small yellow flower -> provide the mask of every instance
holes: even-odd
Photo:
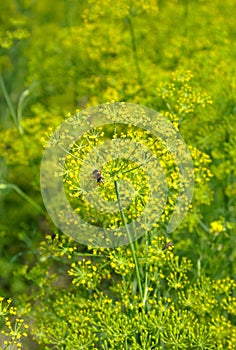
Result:
[[[221,222],[217,221],[215,221],[211,223],[210,228],[210,232],[213,233],[221,233],[224,229],[224,227]]]

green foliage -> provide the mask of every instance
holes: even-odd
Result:
[[[236,329],[234,324],[236,313],[236,299],[234,295],[236,284],[234,280],[230,278],[212,280],[207,276],[196,277],[192,263],[186,257],[181,258],[173,253],[173,248],[163,249],[166,243],[165,239],[152,234],[145,238],[136,247],[143,292],[143,297],[140,296],[132,253],[129,246],[112,249],[99,249],[89,248],[88,252],[82,253],[72,240],[68,239],[48,236],[46,242],[42,242],[39,256],[40,262],[24,276],[35,285],[29,296],[22,297],[27,306],[29,301],[32,305],[31,310],[25,310],[35,320],[31,331],[37,342],[58,348],[71,349],[163,349],[234,349],[236,337]],[[58,268],[62,273],[67,271],[69,279],[54,272]]]
[[[191,0],[157,1],[100,0],[78,1],[57,1],[56,6],[50,6],[45,2],[15,1],[1,3],[0,23],[0,210],[1,214],[0,237],[0,292],[6,299],[0,298],[0,349],[52,349],[204,349],[235,349],[236,337],[236,302],[235,298],[236,250],[236,165],[235,161],[236,125],[234,0],[208,2]],[[123,215],[105,215],[84,203],[77,180],[81,161],[73,162],[73,154],[82,159],[102,140],[118,137],[142,142],[159,156],[170,189],[166,206],[160,219],[152,231],[147,231],[145,236],[132,244],[117,249],[96,249],[79,245],[58,232],[45,213],[40,193],[39,169],[44,145],[66,113],[107,102],[124,101],[142,104],[162,113],[182,135],[189,147],[193,159],[195,175],[195,188],[193,201],[184,222],[168,237],[165,228],[175,204],[179,181],[174,160],[158,141],[153,147],[149,134],[133,127],[101,130],[97,129],[83,138],[68,155],[64,175],[66,193],[75,210],[85,217],[107,227],[120,225]],[[137,197],[123,214],[130,220],[139,216],[148,200],[149,185],[143,170],[131,171],[137,164],[107,162],[102,172],[107,181],[97,189],[104,201],[116,200],[118,192],[115,185],[120,179],[133,183]],[[15,305],[11,307],[9,298],[13,299]],[[127,173],[119,171],[126,167]]]

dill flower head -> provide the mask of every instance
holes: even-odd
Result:
[[[147,231],[151,230],[161,217],[162,223],[167,224],[167,231],[171,232],[179,225],[188,209],[191,200],[193,188],[193,173],[191,156],[181,136],[169,121],[158,113],[146,107],[122,102],[118,103],[114,102],[101,105],[79,112],[73,116],[69,116],[51,138],[45,153],[41,169],[41,181],[43,197],[49,213],[58,226],[69,236],[82,243],[103,246],[116,246],[123,245],[140,237]]]

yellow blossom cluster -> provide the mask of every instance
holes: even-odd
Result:
[[[13,346],[17,349],[23,349],[22,340],[23,337],[27,337],[27,329],[29,328],[27,324],[24,324],[24,319],[20,318],[17,317],[13,322],[12,317],[13,316],[17,315],[16,307],[12,306],[11,307],[12,300],[8,299],[6,300],[2,297],[0,297],[0,321],[4,320],[4,325],[5,327],[0,331],[2,344],[3,345],[5,349],[9,348]]]

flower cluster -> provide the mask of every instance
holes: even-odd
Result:
[[[212,101],[209,95],[205,92],[194,89],[191,83],[193,76],[191,71],[177,71],[173,73],[171,78],[169,82],[161,83],[157,90],[163,101],[167,109],[163,114],[170,118],[176,127],[179,128],[179,126],[188,120],[190,120],[186,118],[193,117],[196,113],[199,107],[204,108],[209,104],[212,104]]]
[[[37,342],[49,346],[63,346],[67,349],[85,347],[89,349],[125,349],[126,345],[138,350],[146,346],[158,348],[161,341],[167,349],[178,348],[192,348],[197,347],[208,348],[233,349],[235,338],[235,326],[230,320],[230,315],[236,315],[234,291],[236,287],[235,281],[229,278],[215,280],[202,276],[196,280],[192,280],[193,266],[190,260],[176,256],[171,242],[163,237],[151,234],[136,245],[137,262],[140,272],[142,295],[138,292],[138,282],[136,272],[137,266],[134,262],[130,246],[114,249],[101,249],[90,247],[87,254],[76,250],[67,262],[61,258],[61,263],[67,264],[71,262],[68,272],[73,279],[72,284],[68,285],[66,280],[45,286],[44,294],[37,290],[37,304],[28,313],[35,319],[32,331]],[[40,265],[41,270],[47,272],[48,267]],[[56,244],[51,241],[48,245],[60,245],[60,241]]]
[[[82,259],[82,260],[77,263],[72,263],[71,268],[68,272],[69,276],[73,277],[72,283],[77,287],[82,286],[86,287],[88,289],[92,289],[101,282],[102,277],[103,276],[98,273],[97,268],[95,264],[92,264],[91,260]]]
[[[24,319],[17,317],[13,320],[13,316],[17,315],[17,311],[15,307],[11,305],[12,301],[10,299],[6,300],[2,297],[0,297],[0,325],[5,327],[0,331],[2,344],[4,346],[0,349],[7,349],[13,346],[17,349],[23,349],[22,339],[28,336],[27,331],[28,325],[24,323]]]

